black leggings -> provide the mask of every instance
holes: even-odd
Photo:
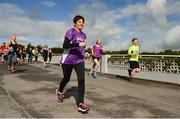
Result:
[[[49,62],[51,62],[52,56],[49,56]]]
[[[35,62],[37,62],[38,58],[38,56],[35,56]]]
[[[71,74],[74,67],[75,70],[77,75],[78,85],[78,103],[83,103],[84,101],[85,85],[85,74],[84,65],[84,61],[83,63],[75,64],[62,64],[62,68],[64,77],[61,81],[60,83],[59,90],[61,92],[63,92],[63,90],[66,85],[70,80]]]

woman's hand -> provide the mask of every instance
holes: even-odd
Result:
[[[81,47],[85,47],[86,46],[86,42],[80,42],[79,45]]]

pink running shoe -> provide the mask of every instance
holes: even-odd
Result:
[[[88,105],[85,101],[84,103],[80,103],[78,109],[79,112],[85,113],[89,111]]]
[[[56,100],[59,102],[63,102],[64,97],[64,93],[59,92],[57,88],[56,90]]]

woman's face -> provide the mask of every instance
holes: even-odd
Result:
[[[76,22],[75,26],[78,30],[82,30],[84,26],[84,23],[82,19],[80,19]]]
[[[101,40],[97,40],[97,44],[100,45],[101,44]]]
[[[12,38],[13,41],[16,42],[16,35],[13,35]]]

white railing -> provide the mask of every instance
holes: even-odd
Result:
[[[141,55],[140,61],[140,67],[142,71],[160,72],[172,73],[176,73],[179,74],[180,72],[180,56],[170,55]],[[108,67],[113,68],[121,69],[126,70],[129,68],[129,57],[126,55],[111,55],[110,59],[109,57],[108,60]]]
[[[140,63],[140,67],[142,70],[140,73],[140,74],[135,75],[135,77],[140,79],[158,81],[163,82],[176,84],[180,85],[180,56],[170,55],[141,55]],[[127,70],[129,67],[129,57],[126,55],[103,55],[101,59],[101,65],[99,71],[99,72],[103,73],[116,75],[123,76],[128,76],[128,72]],[[91,65],[92,67],[92,61],[93,60],[90,59],[86,60],[86,68],[89,68]]]
[[[167,73],[180,74],[180,56],[178,55],[141,55],[140,62],[140,69],[141,67],[142,71],[151,72],[163,72]],[[106,73],[108,73],[108,69],[127,70],[129,67],[129,57],[126,55],[103,55],[100,62],[101,62],[101,65],[99,69],[99,72]],[[55,56],[53,56],[52,61],[52,63],[56,63],[56,64],[60,62],[60,60],[61,56],[59,55]],[[85,63],[86,64],[86,68],[90,68],[92,65],[92,61],[91,59],[87,59]],[[43,61],[42,56],[39,56],[39,60],[42,61]]]
[[[160,81],[165,82],[179,84],[180,86],[180,56],[170,55],[141,55],[140,64],[142,71],[140,74],[136,75],[137,78],[148,80]],[[129,57],[126,55],[103,55],[100,61],[100,65],[101,64],[99,69],[98,72],[116,75],[124,76],[128,76],[128,74],[127,70],[129,67]],[[61,55],[57,55],[52,57],[52,62],[50,63],[58,64],[60,63]],[[92,59],[87,59],[85,62],[85,68],[90,69],[88,68],[92,67]],[[43,59],[41,55],[38,59],[39,61],[43,61]]]

